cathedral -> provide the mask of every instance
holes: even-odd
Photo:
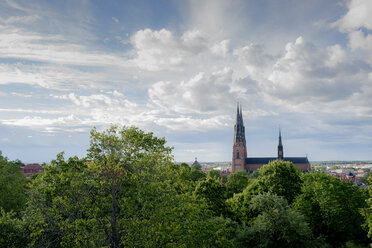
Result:
[[[245,136],[245,128],[243,123],[242,110],[239,104],[237,108],[236,123],[234,129],[234,142],[233,147],[232,168],[232,172],[241,170],[245,170],[249,172],[252,172],[260,168],[264,165],[274,160],[279,160],[292,162],[295,166],[303,172],[310,172],[310,164],[307,157],[284,157],[283,150],[282,140],[281,133],[280,129],[279,131],[278,157],[247,157],[246,141]]]

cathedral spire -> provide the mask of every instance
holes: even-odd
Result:
[[[246,161],[247,155],[246,145],[245,134],[245,129],[243,121],[242,108],[239,102],[237,103],[237,107],[236,122],[234,128],[234,140],[232,158],[232,172],[234,172],[240,170],[245,170]]]
[[[242,113],[242,109],[240,104],[238,102],[237,106],[237,110],[236,123],[234,129],[234,143],[239,142],[244,142],[245,144],[245,129],[243,121]]]
[[[278,160],[283,160],[283,148],[281,134],[281,130],[279,127],[279,137],[278,152]]]

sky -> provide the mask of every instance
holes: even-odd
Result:
[[[218,0],[160,1],[144,0],[102,1],[75,0],[57,1],[1,0],[0,5],[0,151],[11,160],[18,159],[24,162],[49,162],[64,150],[66,157],[75,156],[84,157],[89,146],[90,129],[106,130],[111,124],[138,127],[159,137],[165,137],[168,146],[174,147],[173,154],[176,161],[193,161],[196,156],[199,161],[231,161],[233,136],[237,102],[242,106],[246,135],[248,156],[276,156],[279,125],[282,132],[284,156],[308,156],[309,160],[372,160],[372,14],[372,0],[314,0],[310,1],[278,0]]]

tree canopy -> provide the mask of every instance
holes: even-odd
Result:
[[[237,246],[240,247],[308,247],[320,247],[323,243],[314,240],[310,229],[303,216],[299,213],[291,209],[287,202],[284,198],[271,193],[264,193],[252,197],[249,206],[250,210],[255,213],[256,217],[253,218],[251,224],[247,226],[245,225],[239,230],[237,240]]]
[[[337,247],[349,240],[358,240],[365,235],[361,225],[365,222],[360,210],[366,207],[366,202],[367,196],[360,187],[355,186],[350,182],[345,182],[334,178],[324,173],[310,173],[303,176],[303,184],[301,189],[301,193],[296,199],[293,204],[294,208],[305,216],[306,220],[310,225],[315,235],[319,236],[321,235],[325,237],[327,242]]]
[[[366,230],[372,230],[372,190],[369,196],[363,189],[321,173],[311,173],[303,174],[291,163],[283,161],[273,161],[254,173],[239,171],[228,176],[220,177],[218,170],[207,173],[184,164],[176,164],[164,138],[160,138],[134,127],[112,127],[104,131],[92,130],[87,156],[83,158],[74,157],[66,158],[62,152],[45,167],[44,173],[26,180],[19,168],[20,161],[9,161],[0,154],[0,247],[110,247],[114,248],[129,247],[315,247],[339,247],[357,244],[365,245],[368,241]]]
[[[113,127],[101,133],[93,128],[88,157],[90,162],[76,157],[65,160],[62,153],[47,167],[44,173],[33,181],[27,212],[27,221],[33,240],[32,245],[38,247],[58,246],[65,247],[201,247],[232,247],[234,239],[235,224],[230,220],[215,216],[208,203],[192,194],[198,181],[194,181],[190,169],[173,163],[169,147],[165,147],[165,140],[154,137],[151,133],[146,133],[135,128],[121,128]]]
[[[275,194],[279,196],[283,196],[290,203],[292,203],[294,199],[298,196],[301,190],[302,181],[301,176],[300,170],[295,167],[292,162],[285,161],[281,161],[275,160],[264,166],[259,170],[259,176],[256,182],[255,189],[258,192],[270,192]]]
[[[19,213],[24,209],[27,200],[26,189],[26,179],[24,173],[20,169],[21,161],[9,161],[6,157],[2,156],[1,150],[0,152],[0,209],[2,208],[6,212],[13,211]]]

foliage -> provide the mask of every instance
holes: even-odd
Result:
[[[197,181],[204,180],[206,178],[206,174],[203,171],[199,170],[192,169],[190,173],[191,173],[190,175],[190,179],[196,182]]]
[[[293,204],[294,208],[303,214],[313,230],[314,235],[324,235],[326,239],[327,243],[337,247],[349,240],[362,239],[365,234],[361,227],[364,220],[359,209],[366,207],[366,196],[360,188],[349,183],[336,179],[324,173],[308,173],[303,176],[304,183],[301,192]]]
[[[182,167],[190,168],[190,167],[187,163],[183,162],[179,165]]]
[[[368,232],[367,236],[371,239],[372,239],[372,185],[372,173],[369,173],[368,176],[368,180],[367,178],[369,185],[370,185],[368,189],[369,197],[367,200],[367,206],[362,212],[366,218],[365,228]],[[370,245],[372,248],[372,243]]]
[[[61,152],[45,169],[44,173],[34,176],[28,183],[19,169],[19,161],[10,162],[0,154],[0,221],[0,247],[207,247],[327,247],[325,241],[335,247],[354,247],[365,240],[366,235],[361,228],[369,229],[368,237],[372,237],[372,192],[367,205],[367,195],[362,189],[320,173],[301,174],[290,162],[274,161],[252,174],[242,171],[221,178],[218,171],[205,173],[184,163],[174,164],[170,147],[166,147],[166,141],[133,127],[113,127],[103,132],[92,129],[88,159],[73,157],[66,160]]]
[[[212,211],[213,211],[216,216],[220,216],[226,212],[226,207],[225,203],[224,194],[225,189],[224,187],[219,180],[211,177],[207,177],[207,179],[202,181],[199,181],[196,187],[194,192],[195,196],[202,199],[206,201],[208,208]]]
[[[283,197],[277,196],[271,193],[265,193],[254,196],[251,200],[249,207],[252,211],[257,213],[257,215],[249,226],[244,225],[242,229],[239,231],[237,239],[237,247],[319,247],[319,242],[313,241],[311,231],[303,216],[290,208],[287,202]]]
[[[251,173],[249,173],[243,170],[239,171],[238,171],[231,174],[227,177],[227,181],[225,184],[227,192],[227,198],[229,198],[233,196],[233,195],[237,193],[241,193],[248,185],[251,181],[251,179],[258,177],[258,173],[257,172]]]
[[[214,170],[210,170],[207,172],[207,176],[212,178],[219,179],[220,179],[221,170],[220,172],[220,170],[216,170],[212,169]]]
[[[26,247],[28,242],[27,232],[25,234],[23,222],[19,219],[17,218],[15,213],[11,211],[10,212],[6,212],[2,209],[0,209],[0,247],[3,248],[19,248]]]
[[[206,201],[196,197],[192,194],[198,181],[193,180],[192,169],[172,163],[170,153],[171,149],[165,146],[165,141],[135,128],[122,128],[113,127],[103,132],[92,130],[91,145],[88,151],[91,162],[87,163],[85,159],[71,158],[65,161],[61,153],[45,170],[44,174],[36,178],[31,187],[31,194],[25,218],[33,240],[31,245],[35,247],[198,247],[231,247],[234,241],[235,225],[233,221],[222,218],[215,218]]]
[[[26,187],[26,179],[23,173],[20,169],[20,161],[10,161],[5,157],[3,157],[0,150],[0,208],[3,208],[7,212],[12,210],[19,214],[25,207],[25,204],[27,200]]]
[[[255,196],[266,192],[270,192],[280,196],[284,196],[287,200],[292,201],[299,194],[301,187],[301,175],[298,169],[290,162],[274,161],[267,165],[263,166],[256,175],[258,174],[257,178],[248,179],[248,173],[242,172],[238,172],[231,175],[233,180],[229,180],[232,184],[228,185],[229,181],[226,183],[228,188],[232,188],[239,189],[243,188],[246,183],[247,185],[241,193],[234,194],[233,197],[227,200],[228,209],[233,214],[232,218],[240,223],[249,224],[256,217],[257,213],[254,212],[251,207],[251,199]],[[255,176],[255,173],[250,175]]]
[[[99,186],[94,179],[94,174],[89,169],[85,160],[74,157],[65,161],[62,153],[57,155],[57,159],[52,161],[50,165],[45,167],[44,173],[36,178],[31,184],[30,197],[28,203],[28,207],[25,213],[25,217],[32,240],[32,246],[39,247],[96,247],[104,245],[104,241],[105,234],[103,228],[99,225],[98,218],[100,211],[99,206],[102,202],[100,196]]]
[[[227,207],[229,212],[233,213],[232,214],[231,218],[236,221],[240,223],[247,224],[249,224],[251,221],[255,216],[250,206],[252,197],[255,196],[250,192],[253,192],[251,188],[253,184],[251,184],[241,193],[234,194],[234,196],[226,201]]]
[[[295,167],[291,162],[275,160],[264,166],[259,170],[259,176],[255,185],[254,189],[259,192],[271,192],[279,196],[283,196],[290,204],[299,195],[301,188],[302,183],[301,174],[300,170]]]

